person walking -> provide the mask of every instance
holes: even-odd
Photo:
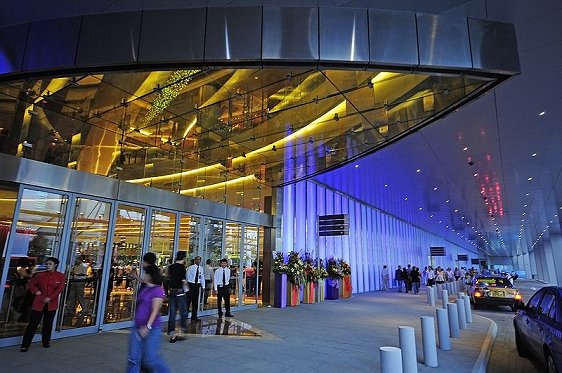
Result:
[[[188,283],[189,291],[189,302],[191,305],[191,321],[199,321],[199,318],[197,317],[199,298],[200,300],[200,290],[205,288],[205,283],[204,268],[200,266],[201,260],[201,256],[196,256],[192,265],[188,268],[186,278]]]
[[[66,314],[71,315],[75,315],[77,303],[81,306],[81,315],[86,315],[90,313],[88,305],[85,299],[85,287],[88,275],[88,264],[84,262],[83,257],[79,256],[75,258],[75,263],[71,270],[69,282],[70,282],[70,289],[66,305]]]
[[[383,285],[382,286],[382,290],[387,291],[389,291],[389,272],[387,266],[388,265],[383,265],[382,274]]]
[[[188,287],[186,277],[186,251],[178,251],[176,256],[175,263],[168,266],[168,292],[169,296],[168,301],[169,315],[167,332],[170,337],[169,342],[174,344],[178,339],[176,332],[176,314],[179,309],[180,316],[180,325],[183,330],[187,329],[187,320],[188,316],[187,297],[186,295]]]
[[[128,373],[140,373],[142,364],[142,371],[152,371],[162,373],[170,372],[170,369],[160,355],[161,335],[160,324],[161,326],[160,316],[161,308],[165,294],[162,286],[163,280],[157,265],[148,265],[144,271],[143,283],[138,293],[134,323],[129,339],[128,362]]]
[[[397,269],[395,271],[395,280],[397,284],[398,290],[398,292],[402,292],[402,288],[403,274],[401,265],[398,265]]]
[[[421,275],[419,271],[419,268],[414,266],[411,270],[410,275],[412,279],[412,286],[413,292],[414,294],[418,294],[420,287]]]
[[[20,350],[22,352],[28,351],[34,335],[41,320],[43,320],[42,329],[42,344],[44,348],[49,348],[51,339],[52,329],[55,314],[58,307],[59,297],[63,290],[65,285],[65,277],[63,273],[56,271],[59,263],[58,259],[54,257],[48,257],[45,262],[47,269],[43,272],[38,272],[30,279],[28,284],[30,292],[35,295],[32,305],[32,310],[29,322],[25,331]]]
[[[230,270],[227,265],[228,263],[226,258],[222,258],[220,262],[220,268],[215,271],[214,276],[214,290],[218,293],[217,300],[218,315],[221,319],[223,315],[222,310],[222,301],[224,298],[225,312],[225,317],[233,317],[230,312],[230,293],[229,288]]]

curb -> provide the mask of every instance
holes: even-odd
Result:
[[[478,315],[478,316],[487,320],[491,323],[486,336],[479,355],[473,368],[472,373],[486,373],[492,350],[496,337],[498,328],[496,322],[488,318]]]

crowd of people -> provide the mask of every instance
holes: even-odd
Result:
[[[398,265],[394,273],[394,280],[399,292],[411,292],[418,295],[419,290],[422,285],[429,286],[450,282],[461,279],[469,279],[478,272],[475,268],[455,267],[453,270],[450,266],[446,269],[440,266],[434,268],[431,266],[426,266],[422,271],[419,267],[409,264],[405,266]],[[382,271],[382,290],[390,291],[390,274],[387,265],[384,265]]]

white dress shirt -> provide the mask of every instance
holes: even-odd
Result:
[[[230,276],[230,270],[227,266],[226,268],[219,267],[216,271],[215,269],[214,278],[214,290],[216,291],[218,286],[223,286],[223,270],[225,275],[226,276],[224,276],[226,284],[226,286],[229,286]]]
[[[197,268],[199,268],[199,279],[198,281],[204,289],[205,285],[204,267],[203,269],[203,267],[199,265],[194,264],[190,266],[189,267],[186,274],[186,278],[188,283],[196,283],[196,279],[195,277],[197,273]]]

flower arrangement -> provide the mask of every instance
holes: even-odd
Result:
[[[305,253],[301,260],[305,263],[304,272],[304,277],[306,282],[310,283],[314,283],[318,282],[318,272],[314,265],[314,262],[309,253]]]
[[[316,259],[314,263],[314,268],[316,269],[317,273],[318,279],[322,280],[328,277],[329,275],[325,267],[322,259]]]
[[[342,275],[345,276],[351,275],[351,268],[349,264],[345,261],[342,259],[340,259],[338,265],[339,263],[339,267],[341,270]]]
[[[288,252],[287,272],[287,276],[290,282],[295,285],[299,285],[305,282],[305,265],[304,261],[300,258],[299,253],[295,251]]]
[[[288,271],[288,267],[286,263],[285,264],[285,259],[283,253],[281,252],[276,252],[275,255],[273,263],[273,272],[276,273],[282,274],[283,273],[287,273]]]
[[[336,259],[332,257],[333,258],[328,258],[326,268],[326,270],[329,278],[338,279],[343,278],[342,273],[337,260]]]

